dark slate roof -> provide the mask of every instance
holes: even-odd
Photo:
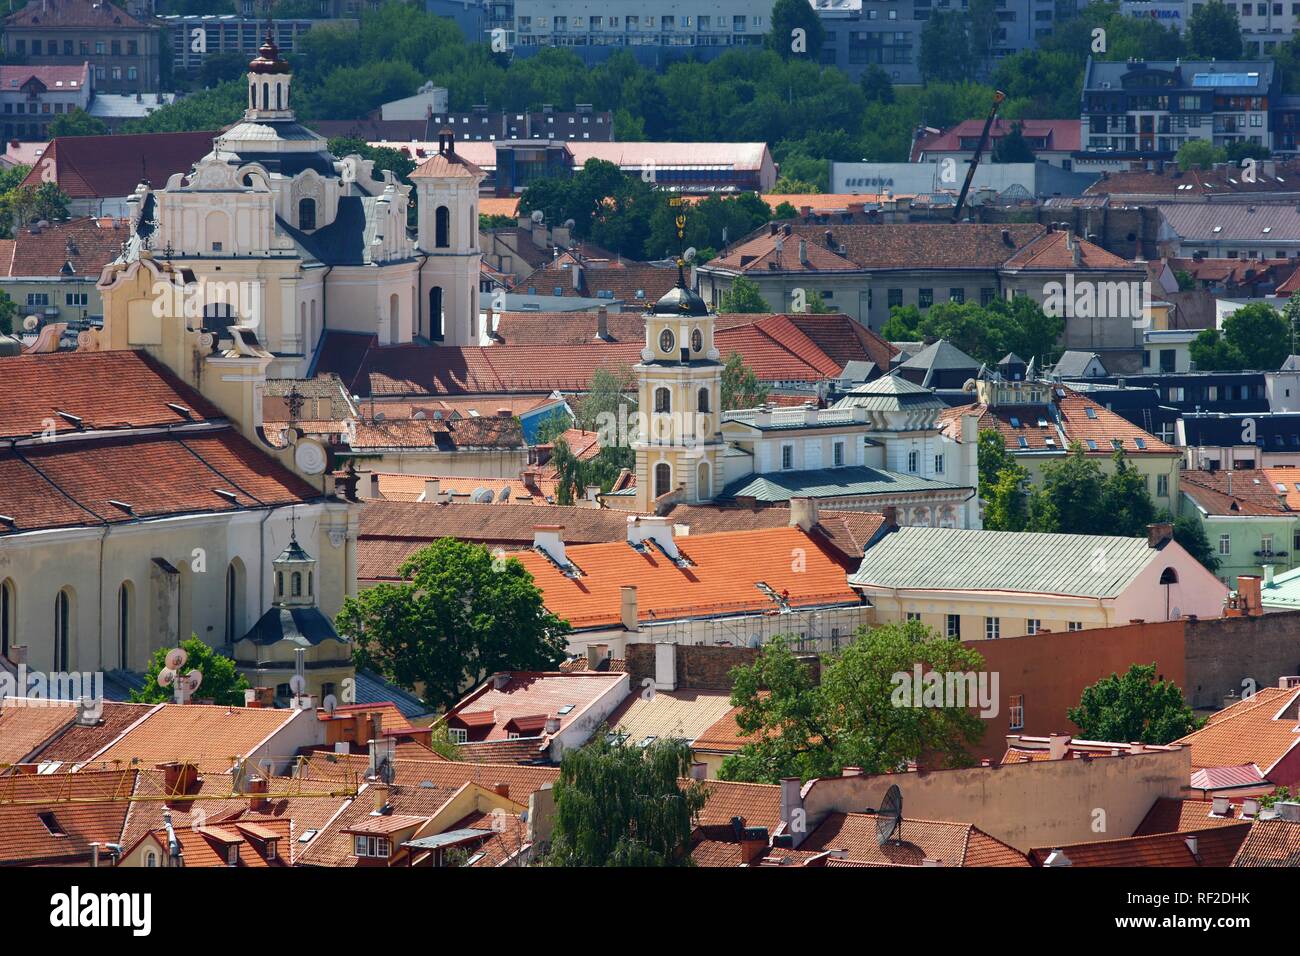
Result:
[[[955,489],[961,487],[952,483],[886,471],[864,466],[779,472],[749,475],[732,482],[718,496],[719,501],[745,497],[767,502],[781,502],[796,497],[820,498]]]
[[[303,646],[316,646],[326,640],[341,641],[330,619],[316,607],[271,607],[242,639],[264,646],[287,640]]]
[[[1260,413],[1235,414],[1217,413],[1184,413],[1182,417],[1187,446],[1227,447],[1243,445],[1243,429],[1247,418],[1255,424],[1256,445],[1265,451],[1300,450],[1300,413]]]
[[[355,675],[355,704],[370,705],[381,703],[391,703],[409,720],[433,714],[435,710],[428,706],[417,696],[390,683],[375,673],[358,668]]]
[[[1053,374],[1065,378],[1082,376],[1092,360],[1096,359],[1102,366],[1105,375],[1105,367],[1099,355],[1095,352],[1078,350],[1066,350],[1061,356],[1053,368]]]
[[[371,209],[375,200],[368,197],[344,196],[339,198],[336,216],[333,222],[311,233],[303,232],[277,216],[277,225],[293,239],[309,257],[327,265],[366,265],[370,263],[370,241],[373,236]]]

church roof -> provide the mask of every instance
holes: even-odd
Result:
[[[704,317],[708,315],[708,308],[704,301],[697,293],[687,288],[680,282],[662,296],[652,309],[651,314],[662,316],[666,315],[696,317]]]
[[[329,618],[315,606],[279,607],[272,606],[243,638],[260,646],[272,645],[281,641],[287,641],[302,646],[316,646],[327,640],[342,641]]]

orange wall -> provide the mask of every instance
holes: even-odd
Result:
[[[983,744],[971,747],[972,756],[997,760],[1004,754],[1009,725],[1010,697],[1024,695],[1024,728],[1013,732],[1031,736],[1046,736],[1052,733],[1078,733],[1078,729],[1066,717],[1067,709],[1077,706],[1084,688],[1113,673],[1123,673],[1132,664],[1157,664],[1157,675],[1185,690],[1185,650],[1183,621],[1172,621],[999,639],[962,642],[985,657],[985,670],[999,674],[999,706],[997,716],[986,718]]]

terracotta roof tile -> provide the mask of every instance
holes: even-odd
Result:
[[[134,761],[147,768],[160,763],[183,760],[195,763],[201,772],[223,773],[229,770],[239,758],[253,752],[271,735],[296,719],[312,719],[310,712],[193,704],[181,705],[166,705],[154,711],[105,750],[95,756],[95,762],[130,764]]]
[[[808,836],[800,846],[803,851],[848,850],[847,860],[866,863],[920,866],[925,859],[939,860],[943,866],[1018,867],[1028,865],[1024,855],[970,824],[919,820],[908,818],[902,820],[900,841],[879,845],[877,838],[877,817],[872,814],[835,812],[828,815]]]
[[[566,558],[581,571],[581,577],[567,577],[545,555],[530,550],[516,556],[540,586],[547,608],[579,628],[618,626],[620,619],[622,585],[636,584],[639,620],[665,620],[722,611],[772,611],[777,605],[757,584],[764,583],[793,607],[858,603],[858,594],[849,587],[844,569],[821,540],[790,527],[693,536],[678,540],[678,548],[692,564],[682,568],[655,549],[636,550],[623,541],[606,544],[568,546]],[[801,548],[807,563],[799,572],[792,572],[790,555]]]
[[[16,698],[4,698],[0,706],[0,767],[20,762],[41,745],[53,739],[76,720],[77,710],[75,705],[68,703],[57,703],[43,699],[31,700]]]
[[[1213,800],[1162,798],[1156,799],[1148,813],[1134,832],[1133,836],[1144,836],[1153,834],[1202,830],[1213,827],[1230,825],[1242,822],[1240,805],[1230,805],[1227,816],[1213,816]]]
[[[1061,119],[1034,119],[1010,120],[998,117],[989,130],[990,143],[995,143],[1010,132],[1013,126],[1020,126],[1022,135],[1031,140],[1045,140],[1045,149],[1052,151],[1078,151],[1081,145],[1081,124],[1077,118]],[[967,151],[961,141],[979,137],[983,129],[983,121],[976,119],[970,119],[919,138],[913,146],[913,162],[917,162],[922,151],[930,153]]]
[[[31,277],[86,278],[97,280],[104,267],[120,255],[123,243],[131,236],[128,221],[108,218],[87,217],[63,222],[53,222],[35,234],[29,229],[20,229],[13,241],[12,254],[0,258],[0,274],[10,278]]]
[[[23,181],[23,185],[37,187],[44,181],[47,161],[52,162],[57,185],[72,198],[115,198],[129,196],[143,178],[158,188],[163,187],[171,176],[178,173],[187,173],[196,162],[212,150],[216,131],[59,137],[51,142],[42,157]]]
[[[512,672],[499,688],[490,680],[463,699],[441,719],[451,726],[467,726],[459,715],[491,713],[493,720],[485,727],[479,722],[470,722],[470,742],[508,740],[511,721],[523,718],[540,717],[525,728],[535,731],[536,742],[532,746],[535,757],[548,741],[549,735],[542,737],[540,732],[549,717],[558,719],[560,730],[584,716],[587,708],[601,700],[621,701],[628,688],[627,675],[603,672]]]
[[[98,30],[116,31],[121,30],[148,30],[147,23],[131,15],[121,8],[108,3],[93,3],[89,0],[31,0],[28,4],[5,19],[5,24],[12,28],[37,27],[45,30],[62,27],[92,27]]]
[[[1264,688],[1253,696],[1235,703],[1214,715],[1207,725],[1175,742],[1190,745],[1192,770],[1210,767],[1224,767],[1255,763],[1267,777],[1278,761],[1293,749],[1300,738],[1298,731],[1297,706],[1300,702],[1300,689],[1283,690],[1276,688]],[[1275,784],[1288,785],[1295,780],[1272,780]]]
[[[90,771],[74,774],[38,775],[12,775],[0,778],[0,832],[5,836],[0,842],[0,864],[57,865],[89,861],[92,841],[102,844],[119,842],[130,803],[121,798],[132,794],[136,773],[133,769],[102,772]]]
[[[1218,826],[1193,831],[1171,832],[1132,837],[1032,849],[1028,855],[1033,865],[1042,866],[1047,857],[1056,850],[1063,852],[1074,867],[1224,867],[1229,866],[1253,825],[1243,821],[1226,826]],[[1193,838],[1196,844],[1195,854],[1189,842]]]
[[[1231,867],[1300,867],[1300,823],[1276,819],[1256,820],[1231,863]]]
[[[1040,236],[1018,251],[1002,265],[1005,270],[1046,270],[1051,272],[1101,270],[1111,271],[1118,270],[1145,272],[1144,268],[1109,252],[1095,244],[1064,231],[1053,231]],[[1080,260],[1076,265],[1070,243],[1077,244]]]
[[[1286,496],[1287,492],[1279,492],[1269,476],[1260,469],[1260,479],[1253,480],[1255,475],[1233,475],[1229,472],[1217,472],[1185,469],[1180,472],[1179,488],[1195,504],[1209,515],[1230,516],[1276,516],[1288,514],[1288,509],[1282,507],[1280,498]]]
[[[33,762],[60,762],[70,765],[90,758],[122,734],[126,729],[146,715],[157,705],[102,701],[102,715],[94,726],[83,726],[73,723],[65,728],[61,733],[32,757]],[[0,740],[5,736],[0,729]]]

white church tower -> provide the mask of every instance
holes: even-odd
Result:
[[[451,346],[470,346],[479,344],[480,326],[479,288],[481,255],[478,225],[478,194],[485,172],[456,153],[453,131],[445,128],[439,133],[438,152],[409,175],[417,194],[419,217],[417,244],[419,256],[427,256],[420,271],[421,309],[417,309],[415,338]]]

